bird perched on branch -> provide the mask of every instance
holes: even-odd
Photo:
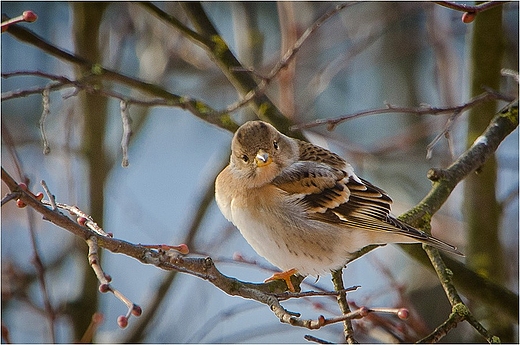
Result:
[[[224,216],[236,226],[255,251],[284,272],[274,274],[269,280],[284,279],[290,290],[294,291],[290,278],[291,274],[318,275],[342,268],[353,258],[355,253],[368,245],[375,244],[421,242],[455,254],[462,255],[455,247],[400,221],[390,214],[391,199],[383,190],[356,176],[350,164],[336,154],[318,146],[283,135],[270,124],[260,121],[249,121],[239,128],[232,139],[230,163],[218,176],[215,183],[215,195],[217,204]]]

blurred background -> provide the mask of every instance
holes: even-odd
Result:
[[[115,237],[138,244],[188,243],[193,256],[210,255],[224,274],[248,281],[261,282],[275,269],[249,247],[238,231],[222,217],[213,199],[214,179],[229,159],[231,132],[197,118],[190,111],[170,106],[129,106],[133,134],[129,148],[129,166],[123,169],[121,146],[122,129],[119,100],[67,87],[50,93],[50,111],[44,123],[51,151],[44,156],[39,124],[43,109],[41,94],[2,100],[2,166],[20,182],[25,175],[32,191],[41,191],[40,180],[45,180],[58,202],[78,206]],[[342,324],[311,331],[280,323],[266,305],[226,295],[211,284],[193,276],[165,272],[125,256],[103,251],[102,266],[113,278],[113,285],[144,309],[141,318],[131,318],[128,328],[120,330],[115,319],[127,310],[112,294],[99,294],[98,283],[88,263],[86,244],[27,209],[18,209],[12,201],[2,207],[1,257],[2,271],[2,326],[13,342],[76,342],[84,335],[95,311],[105,317],[93,337],[94,342],[204,343],[303,343],[305,333],[334,342],[342,342]],[[290,64],[265,90],[270,100],[294,125],[392,105],[415,108],[423,104],[438,107],[461,105],[485,90],[473,86],[476,71],[492,69],[491,64],[474,65],[475,25],[461,22],[462,13],[428,2],[363,2],[346,7],[313,32]],[[29,9],[38,14],[37,22],[20,24],[55,46],[108,68],[156,85],[175,94],[197,99],[219,112],[240,99],[239,93],[204,49],[136,3],[2,2],[2,13],[14,18]],[[488,103],[484,120],[476,124],[471,118],[480,118],[478,111],[459,114],[447,136],[433,146],[430,159],[426,158],[428,144],[443,131],[450,115],[379,114],[346,121],[330,132],[325,125],[302,131],[308,140],[332,150],[352,163],[357,174],[387,191],[394,200],[393,213],[398,215],[418,203],[432,187],[425,174],[432,167],[447,167],[482,133],[491,117],[505,102]],[[467,263],[477,271],[518,294],[518,129],[501,144],[495,159],[484,165],[481,180],[462,182],[432,220],[432,233],[467,253]],[[361,285],[347,297],[356,306],[409,308],[412,316],[405,322],[393,316],[375,316],[354,322],[357,339],[363,342],[412,342],[424,337],[447,318],[451,309],[435,275],[394,246],[381,247],[347,266],[344,272],[345,286]],[[242,66],[264,77],[311,24],[336,5],[328,2],[208,2],[201,5]],[[1,72],[38,71],[79,80],[86,71],[3,32],[1,36]],[[491,49],[490,60],[500,67],[518,71],[518,2],[508,3],[499,8],[498,35],[491,38],[501,43],[500,51]],[[497,312],[466,300],[479,320],[505,342],[518,342],[518,321],[504,319],[496,326]],[[287,309],[300,312],[304,318],[340,315],[334,298],[316,297],[282,302]],[[2,94],[46,86],[51,80],[33,75],[2,78]],[[35,248],[31,243],[31,232],[45,269],[46,288],[57,319],[50,323],[34,262]],[[518,93],[518,83],[495,72],[495,78],[484,84],[514,98]],[[441,341],[446,342],[484,341],[464,322]],[[160,2],[155,5],[192,28],[182,4]],[[303,289],[333,289],[329,276],[305,278]],[[231,114],[237,125],[257,117],[252,109],[244,106]],[[138,99],[141,95],[130,88],[108,80],[104,87]],[[476,226],[491,237],[472,237]],[[473,184],[490,186],[475,196]],[[485,221],[473,219],[475,213],[486,213]],[[2,196],[8,191],[2,183]]]

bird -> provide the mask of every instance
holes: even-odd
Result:
[[[282,271],[276,273],[265,281],[281,279],[285,281],[290,292],[295,290],[290,278],[294,274],[320,276],[345,267],[347,263],[356,258],[356,253],[367,245],[394,243],[424,243],[450,253],[463,255],[456,247],[432,236],[401,221],[391,214],[392,200],[385,191],[356,175],[352,166],[337,154],[314,144],[284,135],[268,122],[256,120],[246,122],[236,130],[232,138],[229,164],[219,173],[215,181],[215,200],[224,217],[236,226],[244,238],[257,253]]]

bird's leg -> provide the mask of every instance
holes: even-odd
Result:
[[[290,292],[295,292],[295,289],[291,281],[291,276],[297,273],[297,270],[293,268],[294,269],[286,270],[288,271],[274,273],[271,277],[267,278],[264,282],[268,282],[276,280],[283,280],[285,281],[288,288]]]

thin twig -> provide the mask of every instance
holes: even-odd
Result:
[[[472,13],[478,13],[502,5],[510,1],[490,1],[477,5],[470,5],[452,2],[450,1],[434,1],[436,4],[455,10],[463,12]]]
[[[126,101],[120,100],[120,111],[122,120],[123,130],[122,138],[121,142],[122,152],[123,157],[122,160],[122,167],[128,167],[129,163],[128,154],[128,145],[132,134],[131,123],[131,119],[129,114],[128,105]]]
[[[327,325],[342,322],[351,325],[351,320],[365,317],[368,314],[377,310],[373,309],[370,309],[366,307],[362,307],[352,312],[351,311],[345,312],[345,308],[342,308],[343,315],[341,316],[330,318],[325,318],[322,314],[316,319],[301,319],[299,313],[291,312],[282,307],[277,298],[270,294],[264,294],[256,290],[248,288],[246,297],[253,298],[270,306],[271,309],[275,315],[279,318],[281,322],[287,323],[291,325],[311,329],[319,329]],[[356,342],[351,332],[347,338],[352,343]],[[345,296],[345,291],[339,291],[338,299],[343,298],[340,296]],[[382,312],[388,312],[387,308]],[[342,288],[338,288],[338,290],[345,290]],[[244,292],[240,296],[244,296]]]
[[[294,44],[283,56],[266,76],[262,78],[257,87],[251,90],[238,101],[230,105],[224,110],[219,113],[230,113],[242,107],[256,97],[263,95],[267,87],[279,74],[281,70],[288,66],[290,62],[294,59],[297,53],[308,38],[314,32],[329,19],[345,8],[356,3],[343,3],[338,5],[333,9],[327,12],[319,18],[298,38]]]
[[[505,69],[501,69],[501,75],[504,76],[513,77],[516,82],[519,83],[520,83],[520,80],[518,71],[516,71],[509,69],[503,68]]]
[[[329,19],[342,10],[350,6],[355,4],[355,2],[348,3],[344,3],[336,5],[335,8],[327,12],[319,18],[308,28],[305,31],[297,40],[294,44],[292,48],[287,51],[282,58],[275,66],[269,74],[268,73],[267,79],[272,79],[278,74],[280,70],[286,67],[291,61],[309,36],[313,33],[322,25]]]
[[[94,94],[99,94],[106,97],[114,98],[129,104],[148,106],[172,106],[176,104],[163,98],[143,99],[133,98],[111,90],[107,90],[101,87],[93,87],[91,84],[91,78],[87,77],[79,80],[73,80],[63,76],[46,73],[38,71],[16,71],[14,72],[10,72],[2,73],[2,77],[6,78],[18,76],[36,76],[46,78],[55,81],[55,82],[43,87],[39,87],[2,93],[1,101],[25,97],[29,95],[42,93],[47,89],[54,91],[64,88],[73,87],[80,90],[84,90],[89,93]],[[64,98],[68,98],[77,94],[77,92],[75,92],[71,95],[64,96]]]
[[[2,15],[1,31],[2,33],[7,30],[10,26],[19,23],[26,22],[30,23],[36,21],[38,17],[37,16],[33,11],[28,10],[23,12],[23,14],[13,18],[9,18],[5,15]]]
[[[56,206],[55,196],[51,193],[49,188],[44,180],[41,180],[40,183],[42,186],[49,199],[49,200],[52,210],[57,210],[57,204]]]
[[[126,315],[118,317],[118,323],[121,328],[125,328],[131,315],[140,316],[142,312],[141,308],[129,299],[118,290],[114,288],[110,285],[111,277],[104,272],[100,265],[98,250],[98,242],[96,237],[93,236],[86,240],[89,249],[88,254],[88,260],[90,265],[95,273],[98,280],[101,284],[99,287],[99,291],[103,293],[110,292],[127,306],[128,309]]]
[[[449,134],[454,123],[461,113],[461,111],[457,110],[455,110],[449,117],[442,131],[427,145],[426,149],[427,153],[426,154],[426,158],[427,160],[431,159],[433,150],[433,148],[438,142],[442,137],[446,137],[448,140],[450,136]],[[451,155],[453,160],[454,156],[454,151],[450,150]],[[448,142],[452,142],[449,139]],[[451,149],[451,145],[450,144],[450,149]]]
[[[60,203],[55,203],[57,208],[67,210],[71,214],[76,216],[78,224],[82,225],[87,227],[101,236],[112,237],[111,233],[106,233],[92,218],[91,216],[77,207],[77,206]],[[41,200],[42,204],[52,206],[52,202],[45,200]]]
[[[43,154],[45,155],[50,153],[50,146],[49,146],[44,126],[46,118],[50,113],[50,89],[47,87],[45,87],[42,93],[42,103],[43,109],[41,117],[39,122],[40,132],[42,137],[43,145]]]
[[[338,296],[344,293],[354,291],[361,287],[358,285],[336,291],[317,291],[293,292],[286,292],[279,294],[272,294],[280,300],[287,300],[291,298],[313,297],[314,296]]]
[[[76,96],[79,90],[83,90],[91,94],[96,94],[126,102],[128,104],[148,106],[173,106],[177,105],[181,107],[186,107],[186,105],[180,104],[176,104],[168,100],[161,98],[144,99],[127,96],[115,91],[105,89],[102,87],[97,87],[95,88],[91,85],[89,80],[71,80],[65,77],[53,75],[47,75],[51,79],[56,80],[55,82],[43,87],[37,87],[2,93],[2,101],[24,97],[35,94],[40,94],[47,89],[54,91],[65,88],[72,87],[77,88],[74,92],[68,95],[63,96],[64,99]],[[11,72],[9,76],[20,75],[33,75],[37,76],[41,74],[39,71],[28,71],[26,72]],[[185,98],[184,101],[189,102],[189,98]]]
[[[49,73],[36,70],[34,71],[24,71],[2,72],[1,74],[2,78],[8,78],[18,76],[36,76],[56,81],[63,83],[72,83],[74,82],[70,79],[66,77]]]
[[[311,335],[305,335],[304,338],[305,340],[319,344],[333,344],[335,343],[331,342],[315,337]]]
[[[1,100],[4,101],[13,99],[26,97],[30,95],[36,94],[40,94],[46,89],[52,90],[52,91],[61,89],[67,87],[72,87],[66,83],[55,82],[43,87],[34,87],[28,88],[21,90],[9,91],[1,93]]]
[[[456,327],[459,323],[463,321],[463,319],[461,315],[457,313],[451,313],[447,320],[445,320],[442,324],[435,328],[435,330],[425,337],[416,342],[420,344],[423,343],[438,343],[442,338],[448,334],[450,330]]]
[[[20,197],[20,193],[16,192],[10,192],[12,193],[8,193],[2,198],[1,202],[1,206],[2,206],[8,202],[12,200],[17,199]]]
[[[33,249],[33,258],[32,262],[36,269],[38,279],[42,295],[45,312],[48,318],[50,331],[51,343],[56,343],[56,328],[55,326],[56,314],[50,300],[50,298],[46,283],[45,276],[45,267],[42,260],[38,246],[38,244],[34,222],[34,217],[32,212],[30,212],[28,217],[29,221],[29,231],[32,249]]]
[[[497,94],[486,91],[486,92],[474,97],[467,102],[457,106],[435,107],[428,105],[422,105],[418,107],[405,107],[388,104],[382,108],[367,110],[345,115],[330,119],[318,119],[307,123],[291,126],[291,130],[314,128],[321,125],[327,125],[327,129],[330,131],[334,130],[336,126],[343,122],[357,118],[372,115],[391,113],[400,113],[420,115],[437,115],[452,114],[456,112],[463,112],[476,105],[487,101],[500,99],[509,102],[515,99],[511,97]]]
[[[71,87],[76,87],[80,89],[87,89],[88,81],[89,77],[88,76],[81,81],[69,79],[68,77],[48,73],[35,70],[36,71],[24,71],[2,72],[2,78],[9,78],[23,76],[34,76],[49,79],[54,81],[42,87],[36,87],[20,90],[10,91],[2,93],[1,100],[4,101],[12,99],[20,98],[35,94],[41,94],[45,92],[45,90],[54,91],[64,88]]]
[[[346,318],[348,319],[343,320],[343,327],[344,335],[346,343],[351,344],[357,343],[357,342],[354,336],[354,331],[352,325],[351,318]],[[339,269],[331,272],[332,276],[332,280],[335,290],[338,291],[344,290],[344,286],[342,274],[343,270]],[[345,315],[349,315],[351,312],[347,300],[346,293],[342,292],[337,297],[337,301],[341,311]]]
[[[155,5],[150,2],[139,2],[139,4],[149,11],[154,15],[161,19],[167,22],[182,33],[187,37],[195,42],[197,42],[202,45],[210,45],[211,43],[203,36],[196,32],[192,30],[174,17],[175,16],[170,15],[159,8]]]

